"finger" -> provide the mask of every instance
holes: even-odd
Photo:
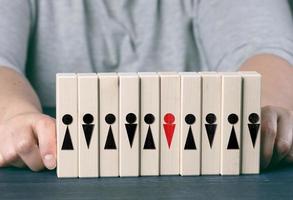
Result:
[[[19,161],[18,160],[22,161],[21,160],[20,158],[15,151],[13,151],[7,150],[6,153],[2,153],[1,151],[0,156],[0,167],[6,167],[10,166],[21,167],[21,166],[16,165],[12,164]]]
[[[268,106],[262,108],[261,117],[262,122],[261,125],[261,168],[267,168],[270,164],[273,152],[275,140],[277,132],[277,113],[272,107]]]
[[[277,108],[278,115],[277,124],[277,133],[274,147],[276,152],[277,158],[277,162],[281,161],[290,151],[292,144],[292,121],[291,116],[289,112],[283,109],[279,109]]]
[[[49,169],[54,169],[56,166],[56,133],[55,120],[52,118],[48,116],[44,115],[40,115],[33,125],[32,127],[35,134],[38,140],[39,147],[40,153],[41,154],[44,165]]]
[[[285,159],[287,162],[292,163],[293,163],[293,144],[292,144],[290,150]],[[293,143],[293,126],[291,130],[292,143]],[[293,117],[293,113],[291,110],[291,114]],[[291,122],[293,125],[293,118]]]
[[[293,163],[293,145],[292,145],[290,150],[286,157],[285,156],[285,161],[289,163]],[[293,131],[292,134],[293,136]]]
[[[30,128],[26,128],[23,132],[14,133],[13,136],[14,140],[14,147],[18,155],[29,168],[33,171],[38,171],[44,168],[44,167],[40,154],[37,144],[31,129]]]
[[[23,168],[26,167],[25,163],[23,162],[19,156],[15,156],[15,159],[13,161],[9,160],[6,160],[1,154],[0,156],[0,167],[7,167],[11,166],[19,168]]]
[[[26,167],[26,165],[19,157],[18,159],[12,162],[11,163],[10,165],[18,168],[22,168]]]
[[[7,135],[7,137],[1,138],[0,153],[0,167],[3,167],[10,166],[12,162],[14,162],[20,159],[16,152],[14,147],[10,129],[7,128],[5,131],[6,132],[1,132],[2,136],[5,135]]]

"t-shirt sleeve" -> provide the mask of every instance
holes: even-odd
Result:
[[[3,66],[11,68],[21,73],[25,72],[25,67],[27,51],[30,30],[31,18],[30,4],[28,0],[0,0],[0,66]]]
[[[276,0],[225,0],[211,0],[207,1],[201,0],[197,5],[197,11],[194,18],[194,28],[201,56],[202,65],[208,66],[209,70],[224,71],[231,71],[238,70],[240,65],[247,59],[252,56],[257,54],[264,53],[274,54],[283,58],[293,65],[293,26],[292,17],[287,0],[276,1]]]

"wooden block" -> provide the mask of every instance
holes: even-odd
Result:
[[[192,72],[180,72],[181,78],[181,119],[180,158],[180,175],[200,175],[200,167],[201,133],[201,78],[199,74]]]
[[[116,73],[99,73],[99,87],[100,107],[99,105],[100,113],[100,159],[100,177],[119,176],[119,156],[118,152],[119,146],[118,133],[119,135],[118,128],[119,122],[118,118],[119,104],[119,99],[118,76]]]
[[[98,119],[98,81],[97,74],[93,73],[81,73],[77,75],[78,81],[78,136],[79,142],[79,177],[99,177],[99,168],[98,170],[99,162],[99,153],[98,132],[99,128]]]
[[[201,167],[201,174],[206,175],[218,175],[220,172],[220,162],[221,140],[221,105],[221,77],[218,73],[214,72],[201,72],[202,80],[202,136]]]
[[[258,174],[260,171],[260,142],[261,136],[260,132],[261,126],[260,124],[261,120],[261,107],[260,103],[261,85],[261,75],[256,72],[241,72],[243,79],[243,106],[242,110],[243,114],[242,116],[243,120],[242,125],[242,163],[241,174]]]
[[[119,140],[120,144],[119,155],[119,166],[120,176],[139,176],[139,121],[140,123],[139,114],[139,76],[135,73],[119,73],[119,98],[120,96],[119,105],[119,117],[120,115],[119,124]]]
[[[221,175],[239,175],[240,171],[240,160],[241,138],[241,102],[242,96],[241,76],[237,73],[231,73],[227,72],[225,73],[221,73],[222,77],[222,107],[221,116],[222,120],[221,131]]]
[[[160,155],[161,156],[160,163],[160,175],[179,175],[179,161],[180,129],[180,76],[176,73],[160,73],[161,95],[161,100],[160,104],[161,110],[161,133],[160,146],[161,150]]]
[[[76,74],[67,74],[61,73],[56,75],[56,114],[57,136],[57,177],[78,177],[78,139],[77,106],[77,78]]]
[[[141,165],[140,172],[141,176],[159,175],[159,144],[160,122],[160,91],[159,76],[155,73],[139,73],[140,79],[140,115],[140,122],[141,126],[140,133],[141,131],[140,152]]]

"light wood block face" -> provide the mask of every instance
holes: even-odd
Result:
[[[201,77],[197,73],[187,72],[185,73],[181,73],[181,119],[180,158],[180,175],[200,175],[200,160],[201,138]]]
[[[56,74],[56,107],[57,141],[57,177],[78,177],[78,132],[77,97],[77,78],[75,74]]]
[[[137,73],[120,73],[119,82],[119,98],[120,96],[119,108],[120,112],[119,113],[120,118],[119,125],[119,138],[120,142],[119,157],[119,166],[120,176],[139,176],[139,136],[140,138],[139,125],[140,120],[139,113],[139,79]]]
[[[119,151],[118,153],[119,145],[118,135],[119,115],[119,99],[118,76],[116,73],[99,73],[99,79],[100,107],[99,105],[100,113],[100,177],[113,177],[119,175]]]
[[[260,142],[261,136],[260,132],[261,126],[260,127],[261,117],[260,95],[261,89],[261,75],[257,73],[249,72],[242,72],[241,74],[243,78],[243,113],[242,118],[243,116],[242,131],[242,164],[241,173],[246,174],[258,174],[260,171]]]
[[[180,158],[179,160],[180,130],[180,76],[176,73],[160,73],[161,83],[161,101],[160,105],[161,109],[161,127],[160,142],[161,150],[160,157],[161,155],[160,164],[160,175],[174,175],[179,174],[179,166]]]
[[[241,137],[241,91],[241,78],[240,74],[236,73],[222,73],[222,109],[221,116],[222,114],[221,137],[221,175],[239,175],[240,171],[240,159]]]
[[[116,73],[62,73],[56,74],[56,120],[57,142],[57,176],[61,178],[72,177],[117,177],[175,175],[189,176],[200,175],[225,175],[260,174],[261,112],[261,75],[256,72],[242,72],[160,72]]]
[[[221,81],[221,77],[218,73],[214,72],[206,72],[204,73],[200,73],[202,77],[202,141],[201,164],[201,174],[206,175],[216,175],[220,174],[220,162],[221,140]]]
[[[143,176],[150,176],[159,175],[159,147],[160,119],[160,87],[159,76],[155,73],[139,73],[140,79],[140,114],[140,120],[141,128],[140,130],[141,134],[140,149],[141,167],[140,174]]]
[[[98,117],[98,81],[97,74],[93,73],[88,74],[84,73],[82,74],[78,74],[78,120],[79,158],[79,177],[99,177],[99,168],[98,170],[99,162],[99,154],[98,132],[99,128]]]

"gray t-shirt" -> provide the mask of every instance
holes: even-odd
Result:
[[[280,56],[293,63],[293,28],[292,17],[286,0],[159,0],[4,0],[0,0],[0,66],[7,66],[26,74],[39,96],[44,106],[55,106],[55,72],[94,72],[127,71],[201,71],[209,70],[222,71],[230,71],[237,70],[242,62],[249,57],[258,53],[273,53]]]

